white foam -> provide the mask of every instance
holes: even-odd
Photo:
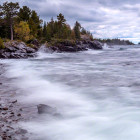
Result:
[[[35,120],[19,124],[33,134],[30,140],[44,140],[48,139],[53,140],[140,140],[140,116],[140,112],[138,107],[125,105],[130,99],[134,103],[140,99],[134,96],[128,88],[119,88],[118,93],[122,92],[125,94],[121,94],[123,100],[117,100],[115,93],[113,98],[107,97],[108,93],[100,99],[96,98],[92,98],[92,96],[88,94],[88,87],[85,91],[81,87],[79,88],[69,87],[60,83],[49,80],[45,75],[47,73],[56,74],[54,68],[58,67],[61,72],[62,68],[60,64],[54,66],[54,63],[48,65],[48,60],[44,61],[34,59],[32,60],[7,60],[2,62],[10,65],[8,71],[6,75],[11,78],[16,78],[12,84],[19,88],[18,96],[18,100],[26,104],[31,104],[35,106],[39,104],[46,104],[56,108],[61,115],[62,113],[62,118],[58,119],[58,118],[43,116],[39,117]],[[115,92],[115,90],[110,91],[104,88],[99,89],[95,87],[91,89],[93,93],[96,91],[98,95],[105,91],[108,92]],[[47,58],[55,58],[58,54],[46,54]],[[82,53],[91,53],[96,54],[104,52],[102,51],[88,51]],[[64,67],[68,67],[67,63]],[[42,60],[45,57],[40,57]],[[68,74],[72,71],[67,71]],[[49,69],[48,66],[53,67]],[[62,55],[58,55],[60,57]],[[42,55],[42,53],[39,54]]]

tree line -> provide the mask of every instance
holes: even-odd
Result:
[[[0,6],[0,36],[1,38],[12,39],[10,40],[16,39],[21,40],[27,42],[34,39],[38,39],[42,41],[43,42],[47,41],[49,42],[53,39],[62,39],[77,40],[81,39],[81,35],[85,35],[88,36],[93,39],[92,34],[88,31],[85,30],[77,20],[76,22],[73,29],[71,28],[69,24],[67,24],[66,20],[63,14],[60,13],[57,17],[57,20],[54,20],[53,18],[48,22],[43,21],[39,16],[35,10],[31,10],[30,8],[26,6],[20,7],[18,2],[15,3],[11,2],[6,2],[1,5]]]
[[[103,43],[107,43],[109,45],[134,45],[134,43],[128,40],[122,40],[117,38],[115,39],[95,39]]]

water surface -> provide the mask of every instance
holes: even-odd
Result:
[[[31,140],[140,140],[140,46],[114,46],[114,48],[97,51],[92,50],[76,53],[57,53],[49,54],[41,52],[38,53],[38,57],[33,59],[19,60],[2,60],[2,63],[8,64],[6,76],[13,79],[11,86],[18,88],[17,97],[20,102],[29,106],[35,106],[39,104],[46,104],[56,108],[61,115],[61,117],[59,118],[47,115],[36,115],[36,118],[20,124],[30,132],[32,133]]]

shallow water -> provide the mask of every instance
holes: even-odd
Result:
[[[11,86],[18,88],[17,97],[20,102],[30,106],[35,106],[39,104],[46,104],[56,108],[61,115],[61,117],[59,118],[47,115],[42,115],[26,122],[21,122],[21,126],[27,129],[33,135],[29,138],[32,140],[140,140],[140,67],[140,46],[114,46],[114,48],[107,49],[100,51],[91,50],[78,53],[57,53],[49,54],[41,52],[38,53],[38,57],[34,59],[22,60],[2,60],[2,63],[8,64],[7,71],[5,75],[6,76],[13,79]]]

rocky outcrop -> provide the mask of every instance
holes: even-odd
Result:
[[[102,48],[103,44],[98,41],[94,40],[96,41],[87,41],[83,40],[85,41],[78,41],[74,44],[73,44],[66,42],[59,43],[56,45],[51,46],[49,47],[52,51],[61,52],[72,52],[85,51],[89,49],[100,50],[104,48]]]
[[[32,41],[29,43],[35,46],[35,47],[39,47],[40,45],[39,41],[36,39]]]
[[[94,40],[96,41],[90,41],[88,42],[89,46],[88,48],[91,49],[100,50],[104,48],[102,48],[103,44],[101,42]]]
[[[37,40],[33,40],[35,41],[30,42],[30,46],[32,47],[28,47],[24,42],[12,41],[11,41],[4,43],[5,48],[4,49],[0,49],[0,58],[4,58],[17,59],[24,58],[35,57],[38,50],[40,46],[39,42]],[[82,40],[84,41],[80,41],[72,42],[68,41],[56,42],[56,44],[48,47],[49,46],[46,46],[47,50],[50,50],[50,52],[72,52],[85,51],[89,49],[99,50],[102,49],[102,43],[99,43],[101,42],[94,40],[96,41]]]
[[[4,43],[5,48],[4,49],[0,49],[0,58],[23,58],[34,57],[35,55],[36,49],[34,49],[30,47],[28,47],[25,43],[16,41],[12,41]]]

